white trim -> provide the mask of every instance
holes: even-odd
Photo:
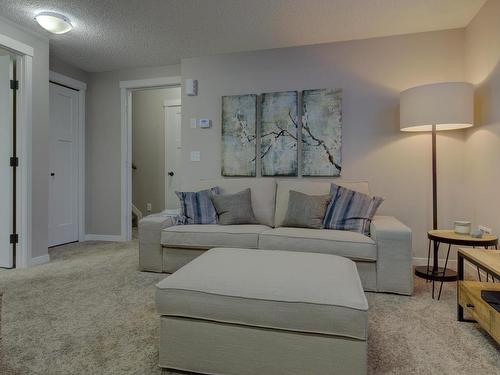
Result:
[[[87,85],[83,82],[74,79],[52,71],[49,71],[49,80],[78,90],[78,101],[79,105],[78,116],[77,142],[78,164],[78,216],[78,240],[83,242],[85,235],[85,132],[86,110],[85,104],[86,96],[86,91]]]
[[[131,222],[132,202],[132,176],[131,169],[132,147],[132,91],[136,90],[165,87],[177,87],[181,86],[181,76],[175,76],[173,77],[163,77],[150,79],[126,81],[120,81],[119,85],[121,92],[121,234],[120,236],[122,241],[130,241],[132,237],[132,226]]]
[[[49,71],[49,80],[55,82],[59,83],[78,90],[81,90],[85,91],[87,87],[87,84],[85,83],[72,78],[53,71]]]
[[[84,241],[101,241],[114,242],[118,242],[122,241],[122,236],[120,235],[106,235],[90,234],[86,234],[84,238]]]
[[[27,56],[33,57],[34,53],[34,49],[32,47],[11,38],[7,36],[0,34],[0,46],[3,48],[9,49],[15,53]]]
[[[167,107],[182,106],[181,99],[172,99],[170,100],[165,100],[164,103],[163,107],[165,108]]]
[[[122,89],[140,89],[156,87],[171,86],[179,86],[181,83],[181,76],[174,76],[172,77],[165,77],[139,80],[121,81],[119,87]]]
[[[132,211],[137,217],[137,219],[138,221],[142,219],[143,217],[142,211],[137,208],[133,203],[132,205]]]
[[[48,254],[32,258],[30,264],[30,266],[33,266],[45,264],[50,262],[50,258],[49,254]]]
[[[7,49],[17,55],[17,61],[16,72],[19,83],[19,89],[17,93],[17,146],[19,162],[17,188],[17,198],[16,202],[17,212],[17,221],[16,225],[19,238],[16,255],[16,267],[22,268],[30,266],[32,254],[32,230],[31,226],[32,212],[32,170],[31,165],[32,143],[32,58],[34,51],[32,47],[4,35],[0,34],[0,47]]]

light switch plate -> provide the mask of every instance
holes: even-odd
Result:
[[[206,118],[203,118],[199,119],[199,127],[203,129],[210,128],[211,124],[210,120]]]
[[[191,118],[190,121],[190,127],[194,129],[198,128],[197,127],[197,119],[195,118]]]
[[[200,151],[191,151],[191,161],[196,162],[202,161],[201,160],[201,155]]]

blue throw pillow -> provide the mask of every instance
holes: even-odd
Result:
[[[181,211],[177,223],[182,225],[187,224],[217,224],[217,213],[213,205],[211,198],[211,194],[219,194],[219,187],[213,187],[213,188],[196,192],[180,192],[176,191],[175,193],[180,200]]]
[[[330,191],[331,195],[331,200],[327,208],[323,222],[324,228],[329,229],[344,230],[356,232],[366,235],[370,235],[370,224],[378,208],[383,201],[382,197],[374,197],[361,193],[333,184],[332,183]]]

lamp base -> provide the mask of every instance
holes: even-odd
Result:
[[[432,267],[422,266],[416,266],[415,269],[415,275],[419,277],[427,280],[448,282],[452,282],[458,280],[457,272],[448,268],[447,267],[446,272],[443,267],[437,267],[436,271]]]

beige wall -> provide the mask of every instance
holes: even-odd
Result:
[[[132,95],[132,159],[137,168],[132,174],[132,202],[144,215],[148,214],[146,206],[148,202],[152,204],[152,212],[159,212],[165,209],[165,136],[164,127],[165,123],[164,112],[164,104],[165,100],[181,99],[181,88],[171,88],[152,90],[135,91]]]
[[[176,76],[180,75],[180,65],[162,67],[134,69],[121,71],[90,74],[87,90],[86,154],[86,234],[119,235],[121,228],[121,206],[120,202],[121,182],[121,118],[119,81],[124,80],[133,80],[162,77]]]
[[[471,221],[476,225],[481,224],[491,227],[496,234],[500,233],[500,214],[499,197],[500,175],[500,34],[500,1],[490,0],[482,8],[467,28],[465,34],[465,56],[467,80],[477,85],[476,94],[476,124],[474,128],[468,131],[465,150],[466,154],[465,172],[468,184],[467,199]]]
[[[89,74],[88,73],[65,62],[59,59],[54,56],[50,56],[49,62],[49,66],[50,70],[74,79],[82,82],[87,83],[89,78]]]
[[[302,47],[240,53],[181,60],[182,79],[192,78],[198,80],[199,92],[197,97],[183,96],[183,130],[182,186],[187,189],[193,187],[197,179],[220,176],[220,128],[221,96],[238,94],[331,87],[344,89],[343,114],[343,179],[368,179],[373,193],[387,198],[379,212],[396,216],[414,230],[414,256],[425,257],[427,249],[426,232],[432,225],[431,158],[431,134],[408,134],[399,131],[399,92],[412,86],[439,81],[459,81],[465,78],[463,58],[465,30],[461,29]],[[439,222],[441,227],[449,227],[454,220],[466,217],[465,208],[462,204],[464,195],[464,131],[441,133],[438,138],[439,166]],[[209,117],[213,122],[213,127],[207,130],[190,128],[189,118]],[[201,151],[201,162],[189,162],[189,153],[194,150]]]
[[[33,102],[32,106],[33,116],[32,139],[32,213],[31,221],[32,233],[32,257],[39,257],[47,254],[48,238],[48,138],[49,116],[49,44],[47,39],[21,29],[11,22],[0,17],[0,33],[30,46],[34,48],[33,65]]]

